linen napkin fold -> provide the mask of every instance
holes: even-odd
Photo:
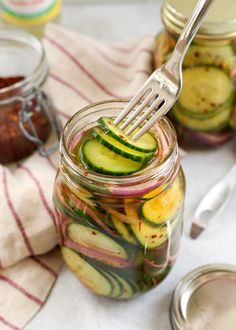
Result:
[[[62,263],[57,245],[56,225],[52,200],[53,184],[56,172],[59,155],[55,154],[48,159],[40,157],[37,152],[12,168],[0,165],[0,325],[0,329],[22,329],[44,303],[57,276]],[[152,71],[154,40],[153,36],[147,36],[128,45],[122,46],[108,44],[55,25],[49,25],[45,33],[44,44],[50,68],[49,78],[47,82],[46,91],[52,98],[60,118],[63,124],[77,111],[82,107],[94,102],[110,99],[129,98],[135,93]],[[48,144],[52,143],[54,139],[53,134],[49,139]]]

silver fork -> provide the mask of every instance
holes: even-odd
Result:
[[[143,125],[131,138],[135,141],[146,132],[164,115],[168,112],[176,101],[182,89],[182,74],[181,72],[183,60],[190,45],[201,24],[204,17],[214,0],[199,0],[191,16],[185,26],[178,40],[172,56],[170,60],[154,71],[137,93],[131,100],[120,114],[114,121],[114,125],[117,125],[123,121],[128,114],[129,116],[120,127],[128,137],[138,126]]]

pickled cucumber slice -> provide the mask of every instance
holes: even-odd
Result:
[[[144,163],[146,163],[152,158],[153,154],[154,153],[147,153],[138,151],[131,148],[123,144],[116,139],[111,136],[110,136],[100,129],[96,127],[93,131],[93,135],[99,142],[112,151],[126,158],[130,159]]]
[[[228,72],[232,68],[234,61],[234,52],[231,44],[219,45],[218,46],[216,42],[215,46],[211,45],[207,46],[208,45],[200,45],[192,44],[189,48],[184,61],[184,67],[189,67],[202,65],[209,66],[215,66]]]
[[[140,211],[142,217],[144,221],[153,226],[160,226],[167,221],[173,219],[174,217],[179,211],[182,207],[184,199],[184,189],[180,181],[180,176],[178,176],[171,186],[166,190],[159,195],[151,199],[146,202],[141,206]]]
[[[225,73],[221,70],[213,67],[194,67],[196,68],[187,69],[183,70],[183,76],[184,86],[179,98],[179,104],[190,113],[197,114],[201,113],[204,114],[208,114],[225,105],[229,103],[232,105],[233,94],[234,88],[233,83],[230,77]]]
[[[127,227],[128,227],[127,225],[115,217],[113,216],[111,216],[111,220],[114,226],[114,227],[121,237],[128,242],[132,244],[136,244],[136,242],[135,240],[130,233]]]
[[[112,298],[119,298],[121,296],[123,289],[120,282],[110,273],[104,270],[99,268],[99,271],[107,278],[108,278],[112,285],[112,291],[109,296]]]
[[[62,247],[61,251],[65,262],[69,268],[83,284],[97,294],[105,296],[110,296],[112,292],[112,285],[110,281],[100,272],[94,267],[72,250],[66,247]]]
[[[184,126],[190,129],[191,129],[204,132],[217,131],[218,131],[229,125],[230,120],[231,116],[232,108],[231,106],[227,106],[220,111],[214,116],[209,117],[205,118],[200,118],[192,116],[186,114],[186,112],[182,110],[178,103],[174,107],[172,112],[174,116],[177,120],[179,122]]]
[[[111,272],[112,276],[120,283],[121,287],[122,288],[121,293],[117,298],[122,299],[128,299],[130,298],[136,293],[137,289],[135,290],[134,284],[133,286],[132,284],[125,279],[119,275],[113,272]]]
[[[105,117],[101,117],[98,121],[101,125],[105,133],[106,133],[116,139],[116,140],[132,149],[138,150],[139,151],[148,153],[153,152],[157,149],[157,142],[153,135],[149,132],[146,133],[142,136],[136,141],[132,141],[132,137],[136,132],[136,131],[140,129],[138,128],[132,133],[130,137],[125,136],[123,131],[113,124],[113,119],[111,118]]]
[[[140,221],[139,223],[130,225],[130,227],[136,238],[142,246],[143,246],[147,249],[152,249],[156,248],[164,243],[168,238],[168,227],[169,226],[165,225],[158,227],[154,227],[149,225],[149,224]]]
[[[142,168],[143,163],[128,159],[117,154],[107,148],[103,145],[96,139],[89,139],[84,142],[81,152],[82,160],[88,168],[100,173],[114,175],[127,175],[136,172]]]
[[[88,227],[80,224],[75,224],[73,223],[68,226],[67,231],[68,237],[74,242],[101,252],[105,253],[110,256],[117,257],[123,259],[128,259],[127,253],[123,247],[114,240],[108,236],[93,228]]]

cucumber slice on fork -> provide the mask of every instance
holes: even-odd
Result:
[[[128,159],[130,159],[144,163],[146,163],[152,158],[153,154],[154,153],[149,153],[138,151],[127,146],[122,143],[113,137],[108,135],[102,130],[96,127],[93,131],[93,136],[102,144],[112,151]]]
[[[82,147],[81,151],[82,159],[85,165],[90,169],[94,170],[99,173],[106,174],[115,175],[119,176],[120,175],[127,175],[138,171],[143,167],[143,163],[131,160],[123,157],[115,153],[104,146],[98,140],[94,139],[90,139],[85,141]]]
[[[129,137],[125,136],[123,131],[113,124],[113,119],[111,118],[105,117],[101,117],[98,121],[102,127],[104,131],[104,132],[111,136],[118,141],[132,149],[146,153],[148,153],[156,151],[157,147],[157,142],[153,135],[149,132],[146,133],[136,141],[132,141],[132,137],[139,129],[138,127]]]

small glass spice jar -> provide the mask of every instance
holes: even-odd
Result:
[[[43,46],[36,38],[25,32],[1,29],[0,34],[0,163],[4,164],[17,161],[29,155],[38,148],[41,155],[46,156],[51,152],[55,150],[54,146],[48,150],[45,150],[44,143],[50,133],[52,126],[56,131],[59,138],[60,125],[55,115],[51,100],[43,90],[43,86],[48,76],[48,67]]]
[[[61,160],[54,188],[54,198],[60,243],[63,257],[68,267],[79,279],[86,286],[96,294],[118,299],[129,299],[140,293],[146,292],[155,287],[167,276],[176,260],[181,240],[183,220],[183,207],[185,191],[185,180],[179,161],[175,131],[167,118],[162,118],[157,125],[152,128],[152,133],[158,141],[158,150],[150,164],[142,170],[130,175],[116,176],[102,174],[89,170],[82,163],[75,159],[76,152],[79,141],[84,137],[88,138],[88,134],[92,128],[98,125],[97,121],[101,116],[110,117],[116,117],[128,102],[122,101],[108,101],[86,107],[73,116],[64,129],[60,143]]]
[[[191,45],[186,55],[183,65],[183,89],[177,102],[173,107],[170,113],[170,117],[175,125],[177,131],[179,144],[183,147],[207,147],[220,145],[232,138],[236,124],[235,111],[236,113],[235,96],[235,78],[236,74],[235,57],[236,21],[235,15],[236,9],[236,2],[233,0],[215,1],[209,11],[203,24]],[[170,57],[175,46],[176,41],[182,30],[196,3],[196,0],[165,0],[163,4],[161,14],[165,30],[158,34],[156,41],[155,66],[158,67]]]

